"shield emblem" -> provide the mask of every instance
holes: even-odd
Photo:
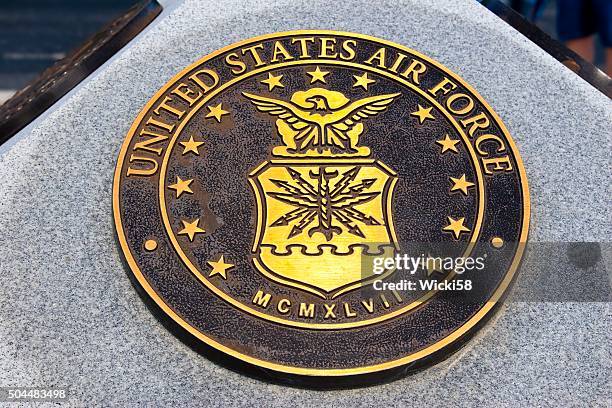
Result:
[[[265,162],[251,173],[249,178],[257,203],[257,228],[252,249],[253,262],[257,269],[267,277],[280,283],[301,289],[325,298],[331,299],[376,279],[383,278],[394,271],[388,269],[381,275],[375,275],[372,263],[375,257],[391,257],[399,250],[393,224],[391,206],[394,186],[397,180],[396,173],[379,161],[368,159],[296,159],[292,160],[274,160]]]

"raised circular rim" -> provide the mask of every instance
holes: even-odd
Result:
[[[225,46],[201,58],[188,66],[175,75],[153,95],[137,116],[129,130],[123,143],[119,154],[113,180],[113,216],[119,242],[126,261],[138,282],[148,295],[166,315],[188,332],[208,345],[231,356],[248,363],[273,370],[291,374],[311,376],[342,376],[366,374],[395,368],[424,358],[450,345],[474,328],[496,305],[512,281],[521,261],[528,235],[530,216],[530,198],[526,174],[523,162],[515,143],[501,119],[480,94],[455,73],[443,65],[412,49],[390,41],[367,35],[343,31],[327,30],[292,30],[257,36]],[[322,34],[354,37],[398,48],[414,55],[440,69],[469,90],[487,110],[500,128],[506,139],[516,161],[521,182],[521,193],[524,200],[522,226],[517,249],[509,269],[491,297],[471,318],[446,337],[416,352],[398,359],[372,365],[342,369],[326,369],[298,367],[275,363],[247,355],[222,344],[202,333],[182,318],[156,293],[140,270],[131,253],[123,231],[123,225],[120,215],[119,193],[122,165],[134,132],[149,109],[174,83],[191,70],[226,51],[249,43],[284,36],[305,34]]]

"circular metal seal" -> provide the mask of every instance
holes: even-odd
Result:
[[[298,377],[353,376],[379,372],[398,373],[439,360],[460,346],[490,314],[512,282],[526,242],[529,218],[529,200],[524,168],[513,141],[498,116],[468,84],[440,64],[412,49],[368,36],[332,31],[295,31],[262,36],[237,43],[206,56],[176,75],[149,101],[134,122],[121,149],[115,175],[113,196],[115,224],[121,246],[135,283],[161,318],[199,348],[224,352],[231,360]]]

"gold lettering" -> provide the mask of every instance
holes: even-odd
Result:
[[[179,120],[182,116],[183,116],[185,112],[170,105],[167,103],[172,101],[171,97],[165,96],[162,102],[158,107],[153,110],[156,115],[160,115],[160,110],[164,110],[173,114],[178,117]]]
[[[380,297],[381,301],[383,302],[383,306],[388,309],[389,307],[390,309],[390,305],[387,300],[385,296],[383,295],[385,294],[381,294]]]
[[[255,63],[256,68],[257,67],[265,64],[264,63],[256,49],[263,49],[263,45],[261,44],[257,44],[255,45],[241,50],[242,54],[242,55],[246,55],[248,53],[250,54]]]
[[[148,146],[150,145],[165,141],[168,139],[168,136],[161,135],[145,130],[141,130],[139,136],[142,137],[148,136],[152,138],[135,143],[134,150],[145,150],[158,154],[156,155],[161,155],[162,151],[162,148],[155,148]]]
[[[401,64],[407,57],[405,54],[399,53],[398,54],[393,64],[389,70],[392,72],[397,73],[399,68]]]
[[[437,84],[437,85],[432,88],[428,90],[432,95],[437,96],[438,91],[442,91],[443,95],[445,95],[449,92],[457,87],[457,85],[455,84],[446,77],[444,77],[444,79]],[[451,85],[451,87],[447,89],[447,85]]]
[[[237,53],[234,52],[229,54],[225,57],[225,61],[228,66],[233,67],[235,67],[231,69],[231,71],[234,75],[238,75],[244,73],[246,70],[246,64],[240,60],[240,58]]]
[[[264,308],[267,308],[269,302],[271,298],[271,294],[258,290],[254,297],[252,301],[254,305],[255,304]]]
[[[277,307],[278,312],[282,314],[288,314],[290,311],[291,302],[287,299],[283,298],[278,302]]]
[[[377,67],[382,68],[386,68],[386,48],[382,47],[383,48],[380,48],[367,60],[364,63],[371,65],[374,65],[374,61],[378,61]]]
[[[273,58],[272,56],[271,62],[283,62],[278,58],[281,54],[283,58],[283,61],[288,60],[292,60],[294,59],[281,43],[282,42],[276,41],[274,44]]]
[[[178,96],[182,99],[189,104],[190,107],[198,101],[202,95],[202,93],[198,91],[197,92],[193,90],[186,84],[181,84],[175,88],[172,93]],[[182,86],[185,89],[181,89]]]
[[[305,317],[314,318],[315,304],[312,303],[308,304],[304,303],[300,303],[298,315],[301,317]]]
[[[155,126],[159,128],[167,130],[170,134],[173,130],[175,125],[171,124],[169,124],[157,120],[152,117],[149,117],[145,124]]]
[[[335,52],[336,39],[334,38],[330,38],[322,37],[324,38],[320,38],[321,46],[320,55],[319,53],[319,58],[336,58],[338,54]],[[333,54],[329,54],[328,52],[333,52]]]
[[[393,290],[391,291],[393,295],[397,301],[398,303],[402,303],[403,301],[402,297],[400,295],[396,290]]]
[[[368,313],[372,313],[374,312],[374,308],[373,299],[369,297],[368,301],[362,300],[361,302],[362,304],[368,312]]]
[[[450,96],[446,102],[447,107],[453,114],[460,115],[464,115],[470,112],[474,107],[474,103],[471,97],[467,95],[462,93],[457,93],[459,94],[454,94]],[[452,106],[454,102],[461,99],[467,100],[467,104],[464,108],[456,109]]]
[[[299,58],[302,59],[306,58],[310,58],[310,55],[308,51],[308,43],[314,43],[315,40],[314,37],[304,37],[302,38],[296,38],[292,39],[292,45],[299,41],[300,45],[301,53]]]
[[[218,85],[219,81],[219,76],[215,71],[208,69],[203,69],[198,71],[187,78],[196,83],[202,90],[204,94],[206,93]],[[212,80],[212,84],[207,84],[199,77],[203,74],[207,76]]]
[[[485,174],[493,174],[494,171],[512,171],[513,169],[510,158],[507,156],[503,156],[501,157],[484,159],[482,160],[483,166],[485,170]],[[492,164],[495,165],[491,171],[488,166]],[[506,167],[501,166],[501,164],[506,164]]]
[[[484,142],[488,140],[495,141],[499,146],[496,150],[497,152],[501,152],[505,151],[505,145],[502,139],[496,135],[490,134],[486,134],[478,137],[475,142],[475,146],[478,153],[482,156],[488,156],[489,154],[485,151],[481,149],[480,145]]]
[[[351,60],[355,58],[356,54],[355,49],[356,45],[356,41],[354,40],[347,40],[342,43],[342,50],[346,52],[346,54],[342,53],[340,53],[340,58],[344,60]]]
[[[357,313],[351,310],[350,306],[348,303],[344,302],[344,310],[346,317],[353,317],[357,316]]]
[[[152,158],[141,156],[136,156],[132,154],[129,160],[130,163],[137,162],[148,162],[153,164],[152,168],[145,169],[133,168],[132,166],[128,167],[127,176],[137,175],[138,176],[151,176],[155,174],[158,168],[158,164],[156,160]]]
[[[490,123],[488,119],[485,114],[481,112],[481,113],[471,118],[466,119],[461,121],[462,126],[467,128],[471,123],[471,126],[468,132],[471,138],[473,136],[476,130],[481,129],[486,129]]]
[[[326,312],[324,316],[324,319],[331,318],[336,318],[334,311],[336,304],[332,304],[330,305],[323,303],[323,305],[325,309]]]
[[[402,73],[400,75],[410,80],[409,76],[411,75],[411,79],[415,84],[419,85],[419,76],[425,72],[427,68],[421,61],[413,60],[409,67]]]

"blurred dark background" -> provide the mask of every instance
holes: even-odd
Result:
[[[135,0],[0,0],[0,104],[16,90],[20,89],[45,69],[74,49],[112,20],[121,15],[138,1]]]
[[[612,68],[612,37],[612,0],[498,0],[514,9],[553,38],[564,43],[568,47],[588,61],[594,64],[611,76]],[[602,34],[606,39],[605,49]]]
[[[0,0],[0,104],[11,96],[14,91],[21,88],[43,70],[62,58],[113,19],[122,14],[138,1],[131,0]],[[553,37],[557,39],[557,2],[566,0],[500,0],[524,15]],[[586,55],[587,59],[593,60],[602,68],[605,63],[605,51],[595,35],[594,56]],[[572,48],[580,53],[587,53],[594,40],[589,39]],[[600,1],[612,4],[612,0],[570,0],[578,4],[585,1]]]

